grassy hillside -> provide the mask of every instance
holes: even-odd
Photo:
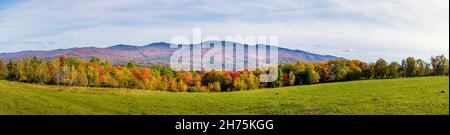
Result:
[[[449,115],[449,77],[424,77],[422,78],[414,78],[382,80],[357,81],[301,86],[223,93],[179,93],[135,90],[68,87],[36,85],[5,81],[0,81],[0,114],[444,114]]]

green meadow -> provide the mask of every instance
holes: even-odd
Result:
[[[238,114],[251,115],[255,114],[270,115],[377,115],[391,114],[396,115],[404,115],[408,114],[417,115],[431,114],[436,115],[449,115],[449,77],[429,77],[394,79],[378,80],[367,80],[309,85],[231,92],[208,93],[166,92],[143,90],[96,88],[56,86],[30,84],[0,80],[0,114],[6,115],[15,114],[48,115],[59,114],[100,114],[126,115],[177,114]]]

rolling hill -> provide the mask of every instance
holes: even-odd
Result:
[[[0,53],[0,58],[4,61],[11,59],[22,59],[26,57],[36,57],[49,60],[58,57],[62,56],[67,57],[77,57],[81,59],[88,59],[92,57],[98,57],[103,60],[107,60],[114,64],[122,65],[130,61],[134,61],[138,64],[142,65],[157,64],[168,64],[170,60],[170,56],[178,49],[176,48],[170,48],[170,43],[160,42],[158,43],[154,43],[143,46],[124,45],[122,44],[104,48],[88,47],[78,48],[62,49],[46,51],[24,51],[12,53]],[[279,59],[279,63],[293,62],[300,61],[325,61],[333,59],[344,59],[339,57],[328,55],[323,55],[311,53],[299,50],[293,50],[285,48],[278,48]],[[244,46],[243,48],[253,47],[249,46],[240,44],[236,44],[236,48],[240,48],[237,46]],[[202,54],[209,50],[207,49],[203,49]],[[225,41],[221,43],[225,46]],[[234,43],[232,42],[226,42],[229,43]]]
[[[376,115],[390,114],[403,115],[411,114],[416,115],[430,114],[435,115],[449,115],[449,79],[446,75],[441,77],[429,77],[375,80],[367,80],[310,85],[231,92],[209,93],[189,93],[165,92],[145,90],[75,87],[30,84],[0,80],[0,115],[10,114],[39,114],[43,115],[56,114],[108,114],[121,115],[132,114],[138,115],[153,114],[173,115],[178,114],[224,114],[228,115],[235,114],[242,114],[247,115],[251,114],[292,115],[348,115],[353,114]]]

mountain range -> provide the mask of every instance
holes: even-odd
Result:
[[[152,43],[144,46],[137,46],[120,44],[104,48],[91,47],[73,48],[65,49],[61,49],[46,51],[25,51],[10,53],[0,53],[0,58],[4,61],[11,59],[15,60],[24,58],[29,57],[37,57],[43,59],[49,60],[58,57],[62,56],[67,57],[76,57],[82,59],[89,59],[92,57],[97,57],[103,60],[107,60],[114,64],[121,65],[125,64],[130,61],[133,61],[140,65],[164,64],[168,64],[170,61],[170,56],[179,48],[170,48],[170,43],[161,42],[156,43]],[[319,61],[324,61],[336,59],[343,59],[343,58],[330,55],[323,55],[311,53],[300,50],[293,50],[285,48],[279,47],[278,49],[279,59],[279,63],[293,62],[300,61],[312,62]],[[237,46],[244,46],[244,48],[252,47],[247,45],[239,44],[235,44],[236,48],[240,48]],[[210,49],[202,49],[202,54],[203,54]],[[235,42],[230,42],[226,41],[227,45]],[[222,41],[222,44],[225,45],[225,41]],[[208,42],[204,42],[203,45],[204,45]]]

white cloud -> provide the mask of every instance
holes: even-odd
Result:
[[[279,2],[268,0],[252,1],[248,0],[240,1],[203,1],[180,0],[171,1],[159,0],[98,0],[94,1],[86,0],[29,0],[8,6],[0,11],[0,52],[8,52],[33,49],[50,49],[89,46],[96,46],[103,47],[121,43],[142,45],[153,42],[170,41],[171,37],[182,34],[191,35],[192,27],[199,27],[203,28],[204,35],[278,35],[280,39],[280,46],[320,53],[336,55],[351,58],[375,61],[380,56],[394,61],[407,56],[417,56],[427,60],[429,56],[443,53],[448,56],[449,34],[449,0],[381,0],[377,1],[361,0],[334,0],[330,1],[318,0],[288,0]],[[23,44],[23,42],[52,42],[55,44]],[[351,53],[341,53],[348,48],[358,50]],[[15,44],[13,48],[10,44]]]

